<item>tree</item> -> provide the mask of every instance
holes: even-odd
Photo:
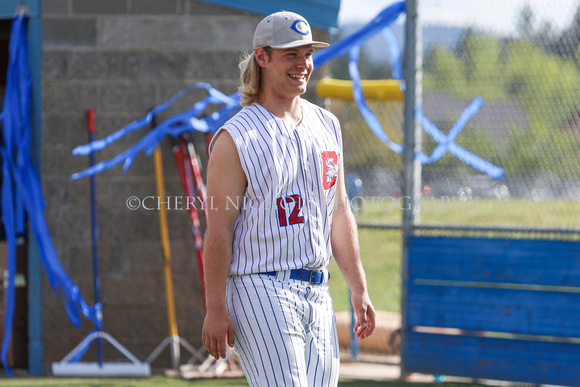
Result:
[[[552,25],[550,22],[544,22],[537,32],[535,37],[535,41],[547,52],[551,52],[550,48],[554,43],[556,39],[556,34]]]
[[[516,22],[516,32],[520,38],[526,40],[531,41],[534,39],[535,33],[534,24],[535,20],[535,16],[532,9],[530,5],[526,3],[521,9],[518,14]]]
[[[428,56],[428,70],[424,79],[424,88],[427,90],[434,90],[434,89],[446,91],[456,95],[461,93],[462,90],[466,90],[467,84],[465,77],[465,66],[463,62],[447,49],[441,46],[436,46]]]
[[[472,98],[480,94],[484,99],[498,99],[505,98],[505,90],[497,79],[502,70],[500,43],[492,36],[477,34],[472,30],[468,30],[455,52],[437,45],[428,55],[428,69],[424,78],[424,89],[429,90],[436,89],[446,91],[460,98]]]
[[[472,35],[466,43],[467,51],[469,55],[469,65],[466,67],[468,84],[467,93],[471,96],[480,95],[485,99],[500,99],[504,97],[503,91],[500,82],[498,82],[498,77],[501,73],[502,64],[500,62],[500,56],[501,50],[498,40],[492,36],[484,35]]]
[[[543,123],[547,127],[558,127],[576,106],[578,99],[577,94],[580,89],[580,75],[571,60],[563,60],[555,56],[547,54],[539,47],[525,41],[514,41],[508,48],[508,59],[504,69],[506,89],[520,104],[525,109],[529,119]]]
[[[569,27],[564,30],[563,31],[558,39],[554,41],[550,48],[550,52],[555,54],[564,59],[571,59],[576,60],[576,55],[580,42],[580,5],[576,10],[574,17]],[[577,60],[575,65],[579,66],[580,64]]]

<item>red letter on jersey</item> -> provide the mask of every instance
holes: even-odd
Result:
[[[329,189],[335,184],[338,174],[338,169],[339,167],[338,162],[338,158],[336,152],[330,151],[326,151],[321,153],[323,170],[322,181],[322,185],[324,189]]]

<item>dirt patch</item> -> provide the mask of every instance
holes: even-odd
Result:
[[[399,313],[385,312],[377,312],[377,327],[371,336],[359,342],[360,352],[381,355],[398,355],[400,346],[399,334],[399,330],[401,326],[401,317]],[[336,321],[339,343],[341,350],[346,350],[350,348],[351,332],[351,316],[350,312],[341,312],[336,314]]]

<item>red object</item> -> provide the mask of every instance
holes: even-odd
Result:
[[[95,125],[95,115],[94,110],[93,108],[89,108],[87,112],[87,119],[88,129],[89,133],[94,133]]]
[[[187,207],[192,225],[192,230],[198,261],[198,267],[200,275],[202,295],[205,309],[206,308],[205,299],[205,285],[203,263],[203,239],[200,228],[200,221],[197,209],[197,202],[204,202],[203,194],[205,189],[199,168],[196,162],[197,160],[194,149],[188,148],[188,142],[181,136],[174,144],[173,151],[179,171],[184,192],[187,198]],[[193,204],[189,202],[190,198],[194,198]],[[194,196],[197,190],[198,196]],[[204,205],[204,216],[206,215]],[[189,152],[194,151],[193,155]]]

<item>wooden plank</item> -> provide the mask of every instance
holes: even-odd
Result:
[[[403,361],[407,371],[430,374],[449,375],[463,377],[533,383],[573,386],[580,386],[580,345],[571,343],[548,342],[502,339],[485,337],[454,335],[444,335],[416,332],[405,332]]]
[[[411,280],[421,279],[526,284],[553,286],[580,287],[580,242],[544,240],[512,240],[508,239],[411,237],[409,247],[409,275]]]
[[[419,285],[411,284],[408,289],[406,310],[408,326],[444,327],[480,331],[506,332],[517,334],[580,337],[580,293],[550,292],[510,289],[476,288],[470,287]]]

